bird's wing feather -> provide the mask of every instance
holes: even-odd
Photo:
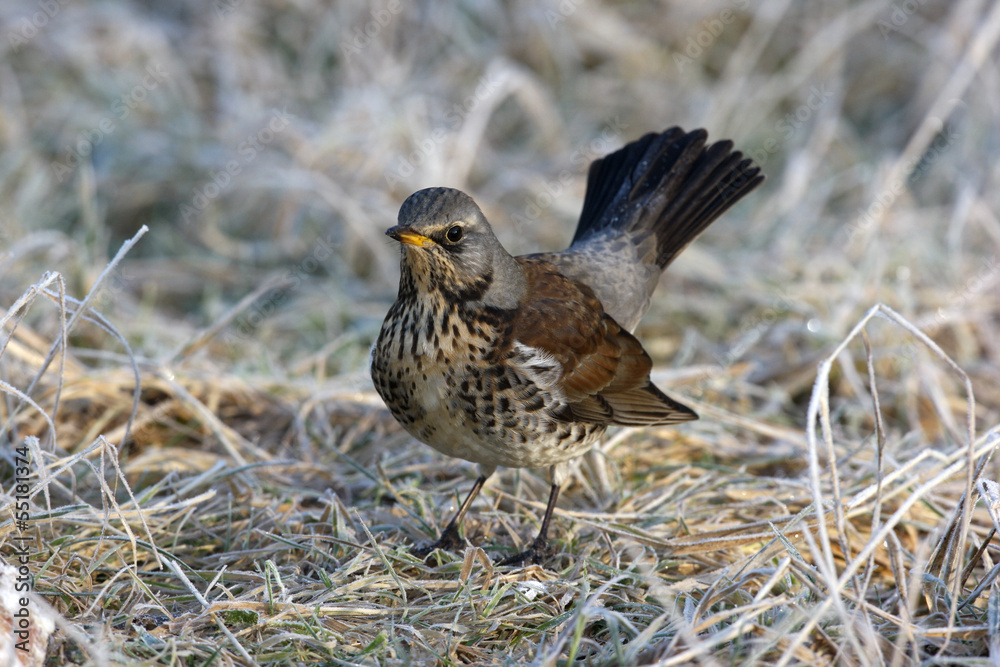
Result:
[[[566,418],[595,423],[637,426],[679,423],[698,418],[693,411],[668,397],[652,384],[649,377],[652,362],[638,340],[605,313],[601,303],[589,287],[564,275],[551,263],[538,258],[519,258],[528,278],[528,296],[518,310],[512,333],[517,344],[542,351],[556,360],[562,371],[558,384],[567,404]]]

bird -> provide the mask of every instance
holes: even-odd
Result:
[[[550,491],[539,532],[526,550],[500,560],[498,565],[520,565],[548,558],[548,529],[569,462],[587,452],[611,426],[637,427],[679,424],[699,418],[693,410],[662,392],[649,378],[653,362],[633,332],[650,305],[652,295],[666,266],[716,219],[764,180],[759,167],[726,140],[707,145],[707,131],[672,128],[647,134],[590,164],[581,216],[568,249],[513,257],[501,244],[481,209],[470,196],[454,188],[436,187],[416,191],[402,203],[396,224],[385,233],[399,243],[401,255],[398,292],[371,350],[370,369],[374,386],[393,416],[410,435],[446,455],[477,463],[479,475],[468,495],[436,541],[410,552],[424,559],[436,549],[455,550],[465,545],[459,528],[474,499],[497,468],[547,468]]]

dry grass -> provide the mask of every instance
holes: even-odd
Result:
[[[336,5],[180,0],[168,3],[4,3],[0,11],[0,425],[0,626],[11,620],[18,545],[29,544],[34,655],[25,665],[502,664],[986,664],[1000,655],[1000,467],[991,457],[1000,440],[1000,249],[998,7],[972,2],[605,4],[594,2]],[[647,131],[674,124],[730,138],[762,162],[768,183],[717,224],[672,267],[639,334],[657,361],[656,382],[695,405],[703,420],[681,428],[617,432],[583,462],[560,500],[552,533],[556,554],[544,567],[496,568],[493,559],[522,546],[537,528],[547,491],[544,476],[505,470],[490,483],[465,527],[470,547],[427,566],[408,553],[439,530],[474,479],[473,466],[444,459],[400,431],[371,389],[366,352],[394,295],[397,250],[381,236],[406,194],[427,185],[452,185],[473,192],[512,252],[557,248],[569,238],[582,198],[586,162]],[[17,448],[28,455],[29,521],[17,530]]]

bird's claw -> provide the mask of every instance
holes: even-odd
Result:
[[[450,523],[435,542],[425,545],[415,547],[411,550],[411,554],[420,559],[426,559],[436,550],[450,551],[450,552],[458,550],[464,546],[464,541],[459,534],[457,527]]]
[[[540,539],[536,539],[526,550],[499,560],[496,564],[498,566],[520,566],[528,564],[540,564],[552,555],[552,550],[547,544],[546,540]]]

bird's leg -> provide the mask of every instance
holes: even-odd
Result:
[[[449,551],[459,549],[464,544],[459,532],[459,527],[473,501],[478,495],[487,479],[486,475],[481,474],[477,479],[468,495],[454,516],[443,531],[437,541],[425,546],[415,548],[410,552],[418,558],[424,558],[431,554],[436,548]]]
[[[547,545],[547,533],[552,514],[558,498],[560,490],[559,484],[553,482],[550,491],[548,502],[538,534],[527,550],[499,561],[498,565],[504,566],[509,565],[520,565],[532,562],[538,563],[548,556],[550,551]]]

